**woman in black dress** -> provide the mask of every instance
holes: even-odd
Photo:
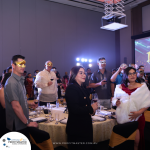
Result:
[[[95,112],[97,108],[97,103],[95,103],[91,105],[91,102],[89,98],[89,94],[88,92],[82,85],[85,81],[86,76],[85,73],[84,68],[80,66],[76,66],[71,69],[70,74],[69,85],[66,90],[66,99],[68,110],[69,112],[67,125],[66,130],[68,138],[68,146],[69,150],[92,150],[93,135],[93,131],[91,115],[95,114]]]

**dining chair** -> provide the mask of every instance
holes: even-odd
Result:
[[[136,133],[138,126],[138,122],[136,121],[132,122],[130,122],[122,124],[115,125],[112,132],[109,144],[109,150],[113,149],[114,150],[127,150],[125,149],[131,150],[129,149],[133,150],[134,148],[134,142],[136,134]]]
[[[144,131],[145,145],[145,150],[150,150],[150,107],[144,112],[145,120],[145,126]]]
[[[54,149],[49,133],[46,132],[38,129],[34,127],[30,127],[28,128],[29,130],[30,137],[30,141],[32,145],[32,146],[37,147],[42,150],[54,150]]]

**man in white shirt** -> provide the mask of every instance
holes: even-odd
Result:
[[[47,105],[47,103],[51,103],[55,104],[56,102],[56,98],[58,97],[57,94],[57,78],[54,72],[51,71],[53,65],[51,61],[47,61],[45,64],[45,68],[44,70],[39,72],[36,76],[36,78],[34,84],[35,82],[35,87],[39,88],[38,89],[38,98],[36,98],[40,101],[40,105]]]

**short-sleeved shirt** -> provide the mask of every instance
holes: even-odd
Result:
[[[114,83],[117,84],[115,85],[121,84],[123,76],[123,74],[121,73],[119,74],[118,74],[116,79]]]
[[[98,94],[98,98],[101,99],[110,99],[111,97],[111,83],[110,79],[112,75],[112,73],[110,71],[106,70],[105,71],[103,75],[100,71],[101,70],[98,70],[96,71],[92,74],[90,79],[90,83],[97,83],[102,81],[103,79],[104,81],[104,76],[107,80],[107,84],[103,85],[104,86],[99,86],[95,88],[95,92]]]
[[[12,107],[11,102],[15,100],[16,101],[18,101],[22,108],[24,114],[27,119],[29,120],[29,114],[27,102],[25,86],[24,85],[24,77],[21,77],[13,73],[12,74],[8,80],[6,81],[4,89],[5,98],[6,114],[6,128],[10,130],[11,132],[13,129],[13,123],[15,126],[16,131],[23,129],[27,127],[18,117],[15,113]]]

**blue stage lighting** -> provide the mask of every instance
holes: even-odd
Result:
[[[76,61],[79,61],[80,59],[81,58],[76,58]]]

